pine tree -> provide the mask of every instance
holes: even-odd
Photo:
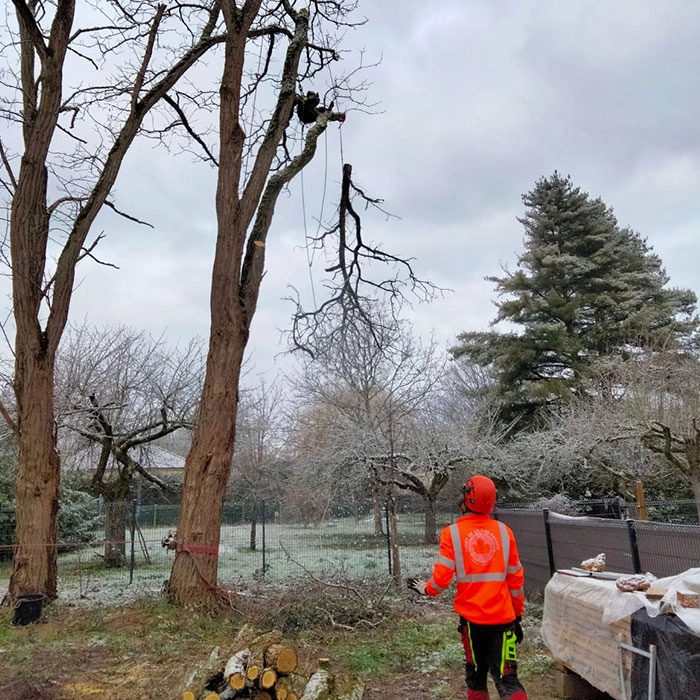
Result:
[[[689,344],[699,323],[694,314],[697,298],[691,290],[667,289],[668,278],[661,261],[638,233],[619,226],[611,208],[574,186],[571,181],[555,172],[551,177],[539,179],[532,191],[522,196],[527,212],[519,220],[525,231],[525,250],[519,258],[516,272],[486,279],[495,283],[499,300],[497,316],[492,325],[506,321],[522,330],[506,333],[462,333],[452,354],[493,369],[504,420],[530,426],[538,414],[586,388],[587,370],[595,359],[608,355],[630,356],[636,347],[663,344],[664,348]]]

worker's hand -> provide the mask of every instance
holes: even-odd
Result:
[[[406,579],[406,583],[408,588],[422,595],[426,595],[426,589],[425,591],[426,583],[422,581],[415,577]]]
[[[515,620],[514,625],[514,631],[516,642],[516,644],[520,644],[523,641],[524,635],[521,622],[521,616],[517,616]]]

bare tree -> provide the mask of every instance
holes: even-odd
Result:
[[[434,342],[423,345],[410,332],[406,323],[395,319],[390,310],[376,313],[371,333],[364,324],[344,326],[333,343],[316,349],[315,359],[306,359],[297,388],[300,398],[326,408],[342,428],[334,431],[333,450],[354,454],[354,464],[359,466],[377,498],[386,498],[391,512],[396,488],[412,491],[423,499],[425,516],[425,538],[430,543],[435,542],[436,532],[434,503],[448,479],[450,470],[462,460],[451,445],[454,441],[433,422],[431,398],[437,391],[446,364]],[[375,529],[379,530],[379,511],[375,508]],[[327,339],[332,335],[324,332],[323,337]]]
[[[192,341],[184,350],[168,347],[165,338],[154,339],[141,332],[125,327],[99,329],[83,326],[68,333],[59,353],[56,372],[57,418],[64,448],[70,443],[72,450],[63,449],[64,459],[89,471],[91,491],[105,499],[105,561],[110,567],[123,565],[126,555],[124,536],[128,502],[133,494],[134,479],[140,478],[166,491],[170,487],[149,469],[155,442],[179,430],[194,428],[203,377],[204,362],[200,341]]]
[[[13,0],[17,25],[5,33],[2,115],[9,126],[0,142],[0,183],[8,210],[14,329],[14,407],[3,405],[0,410],[17,437],[19,458],[16,496],[17,518],[15,557],[9,587],[9,599],[26,592],[38,592],[55,599],[57,570],[56,547],[60,465],[56,444],[53,408],[55,358],[68,317],[77,264],[86,257],[95,260],[95,248],[101,236],[88,240],[93,222],[105,205],[122,214],[109,197],[125,156],[144,124],[144,120],[202,55],[225,38],[216,32],[220,11],[219,2],[159,4],[127,1],[119,3],[82,3],[77,14],[75,0],[45,3],[34,0]]]
[[[263,273],[268,234],[279,195],[287,183],[313,159],[318,139],[332,120],[342,122],[346,115],[328,110],[318,112],[315,123],[304,133],[300,152],[290,159],[285,136],[297,95],[296,83],[318,79],[331,61],[339,57],[335,32],[349,26],[356,2],[349,0],[311,0],[308,8],[297,9],[289,0],[247,0],[241,3],[219,2],[227,31],[218,99],[219,128],[218,177],[216,199],[217,237],[211,287],[211,323],[206,375],[200,407],[200,417],[186,462],[184,488],[178,528],[178,545],[169,581],[169,593],[174,604],[211,606],[218,603],[217,571],[222,505],[233,456],[241,365],[257,303]],[[245,87],[246,53],[251,44],[266,47],[266,59],[249,87]],[[270,108],[252,131],[241,117],[241,108],[251,95],[258,95],[258,102]]]

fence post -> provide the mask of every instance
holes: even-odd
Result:
[[[550,576],[553,576],[556,571],[551,533],[551,528],[549,518],[549,509],[543,509],[544,526],[547,548]]]
[[[131,537],[130,567],[129,583],[132,584],[133,582],[135,562],[135,534],[136,528],[137,506],[137,502],[135,498],[132,502],[130,531]]]
[[[636,497],[638,509],[638,519],[643,521],[647,520],[647,512],[644,493],[643,484],[641,480],[637,480],[636,485]]]
[[[389,508],[388,497],[384,501],[385,528],[387,545],[388,565],[388,572],[391,577],[392,574],[392,562],[391,539],[390,531],[389,514]]]
[[[266,506],[264,498],[261,504],[262,507],[261,520],[262,552],[262,571],[263,577],[267,569],[266,558]]]
[[[641,563],[640,558],[637,539],[635,522],[632,518],[627,520],[629,542],[634,572],[636,574],[642,573]]]

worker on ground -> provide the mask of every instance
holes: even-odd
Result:
[[[443,529],[441,534],[439,556],[427,583],[411,577],[407,582],[410,589],[429,596],[436,596],[446,590],[456,575],[455,610],[460,617],[459,630],[466,657],[467,700],[488,700],[487,679],[490,671],[501,700],[527,700],[527,695],[517,676],[517,661],[516,644],[523,640],[521,621],[524,605],[524,575],[513,533],[508,526],[489,517],[496,503],[496,486],[487,476],[475,475],[463,486],[460,504],[463,514],[455,523]]]

